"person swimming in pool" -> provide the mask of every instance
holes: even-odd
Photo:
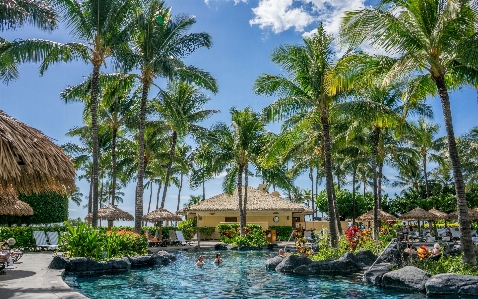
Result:
[[[195,265],[199,267],[205,264],[204,262],[204,258],[201,254],[198,258],[198,259]]]
[[[219,264],[223,262],[222,258],[220,253],[218,253],[217,252],[216,257],[214,261],[215,264]]]

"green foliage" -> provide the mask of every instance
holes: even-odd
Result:
[[[185,220],[178,223],[178,227],[177,228],[182,231],[183,235],[184,235],[185,239],[191,239],[197,231],[196,222],[194,219],[187,219],[189,220]]]
[[[147,253],[148,241],[144,235],[134,233],[128,230],[110,231],[99,230],[89,226],[85,223],[81,223],[75,227],[71,226],[67,221],[64,226],[68,229],[66,233],[60,234],[60,244],[68,257],[88,257],[97,260],[101,260],[127,256],[141,255]]]
[[[201,237],[201,238],[204,237],[211,237],[211,236],[215,231],[215,227],[200,227],[199,229]]]
[[[288,240],[292,233],[292,226],[269,226],[269,230],[276,230],[276,234],[277,240],[286,241]]]
[[[43,193],[26,195],[24,194],[19,194],[19,199],[29,204],[35,213],[31,216],[26,217],[24,216],[20,217],[16,216],[0,216],[0,224],[39,224],[60,223],[68,219],[68,196],[52,192],[45,192]]]
[[[442,255],[437,261],[430,259],[416,260],[412,261],[412,264],[417,267],[432,275],[444,273],[451,273],[465,275],[469,275],[478,276],[478,267],[468,264],[462,262],[462,255],[452,256],[446,256]]]
[[[354,216],[353,211],[353,193],[346,189],[338,190],[336,186],[335,188],[336,197],[338,210],[340,217],[345,218],[351,218]],[[357,191],[355,195],[356,209],[355,218],[365,213],[373,208],[373,194],[367,192],[365,197]],[[327,212],[328,210],[327,194],[326,190],[322,190],[317,196],[316,202],[318,211]]]
[[[246,234],[244,236],[240,236],[240,224],[220,224],[217,226],[220,236],[220,241],[227,244],[231,244],[237,246],[264,246],[268,244],[265,234],[261,226],[256,224],[250,224],[246,225],[245,230]]]
[[[13,238],[16,240],[16,244],[13,246],[9,246],[12,248],[21,248],[25,249],[37,247],[33,235],[33,231],[55,231],[60,233],[66,231],[67,229],[65,226],[55,225],[48,227],[35,227],[31,226],[23,227],[0,227],[0,241],[3,241],[9,238]]]

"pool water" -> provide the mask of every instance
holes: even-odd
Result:
[[[166,266],[156,266],[132,270],[126,273],[84,278],[79,278],[72,276],[65,277],[65,282],[73,288],[91,298],[200,298],[358,298],[394,298],[421,299],[428,298],[424,294],[410,293],[401,293],[365,285],[361,281],[361,276],[336,277],[284,275],[264,268],[266,259],[275,256],[276,252],[260,252],[255,251],[247,252],[228,251],[222,252],[223,262],[220,266],[213,264],[215,252],[176,252],[178,260]],[[205,265],[198,267],[194,266],[199,253],[205,257]]]

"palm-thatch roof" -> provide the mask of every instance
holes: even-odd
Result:
[[[247,205],[246,209],[249,211],[289,211],[309,214],[313,214],[312,210],[304,206],[284,199],[277,196],[272,195],[267,192],[250,187],[248,187],[247,198]],[[236,188],[232,194],[224,193],[220,194],[178,211],[177,213],[185,215],[190,212],[211,211],[239,211],[238,198],[238,192]]]
[[[391,221],[396,220],[396,217],[380,209],[378,209],[378,219],[384,221]],[[368,221],[373,221],[374,219],[374,210],[371,210],[358,217],[357,220],[361,222]]]
[[[468,209],[468,215],[471,221],[472,220],[477,220],[478,218],[478,211],[475,209]],[[458,215],[457,211],[455,211],[448,214],[448,219],[458,219]]]
[[[150,221],[154,222],[159,221],[181,221],[182,219],[180,216],[173,213],[163,208],[159,208],[143,216],[142,219],[144,221]]]
[[[29,126],[9,116],[0,110],[0,188],[6,189],[12,187],[18,192],[25,193],[37,193],[42,191],[71,192],[75,189],[75,171],[71,159],[64,153],[60,147],[56,145],[40,131]]]
[[[418,207],[406,213],[402,214],[399,218],[403,220],[419,220],[417,219],[426,220],[433,220],[438,219],[440,218],[436,215],[425,210],[421,208]]]
[[[439,220],[440,219],[448,219],[448,214],[440,211],[434,208],[428,211],[429,212],[437,216]]]
[[[29,216],[34,214],[33,210],[30,205],[24,202],[19,200],[16,192],[12,188],[6,189],[0,189],[0,215],[23,216]]]
[[[120,209],[116,206],[110,204],[98,210],[98,218],[104,220],[114,221],[115,220],[132,221],[135,219],[134,218],[131,214]],[[92,216],[91,212],[84,218],[88,221],[91,221],[92,217]]]

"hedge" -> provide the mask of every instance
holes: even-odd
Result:
[[[269,226],[269,230],[276,230],[276,237],[278,241],[288,241],[293,231],[292,226]]]
[[[26,195],[24,194],[19,194],[19,199],[29,204],[35,213],[31,216],[0,216],[0,224],[39,224],[60,223],[68,219],[68,196],[52,192],[42,192],[44,193]]]

